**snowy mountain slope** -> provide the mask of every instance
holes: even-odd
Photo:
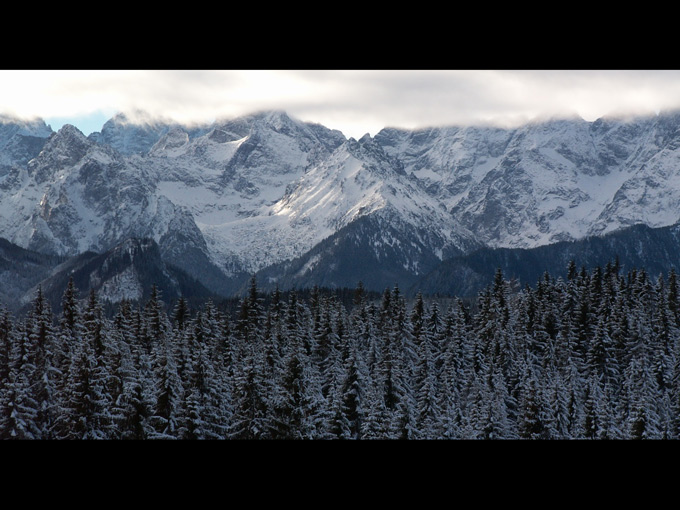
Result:
[[[167,197],[156,194],[155,173],[148,170],[141,157],[125,157],[111,147],[100,145],[88,139],[74,127],[67,125],[50,136],[41,152],[23,168],[16,167],[5,178],[6,187],[0,188],[0,230],[11,242],[35,251],[72,256],[86,251],[103,252],[130,237],[152,238],[157,242],[166,260],[184,268],[196,277],[208,277],[215,290],[223,290],[226,277],[210,265],[204,239],[187,210],[171,202]],[[185,260],[188,253],[192,253],[192,261]]]
[[[50,275],[53,268],[63,262],[62,258],[51,255],[46,255],[26,250],[11,243],[5,239],[0,238],[0,307],[6,307],[14,311],[28,290]]]
[[[169,221],[181,212],[166,200],[151,201],[153,186],[147,177],[144,169],[133,164],[111,148],[94,144],[75,128],[67,125],[49,138],[40,154],[18,173],[18,185],[4,192],[2,203],[8,203],[12,207],[3,207],[0,229],[12,242],[40,252],[71,255],[89,250],[100,251],[107,249],[122,239],[133,235],[158,237],[166,232]]]
[[[286,225],[295,228],[300,238],[315,238],[313,244],[330,235],[361,217],[376,214],[394,226],[403,224],[420,231],[421,243],[440,257],[448,250],[456,250],[474,245],[472,235],[450,218],[437,200],[426,193],[418,180],[407,175],[398,161],[388,156],[377,143],[367,135],[357,141],[350,139],[337,150],[322,164],[313,169],[296,183],[295,187],[271,208],[271,214],[282,218],[279,229]],[[391,240],[385,239],[384,243],[390,244]]]
[[[455,257],[442,262],[429,273],[415,281],[408,290],[413,296],[417,293],[463,296],[473,298],[492,281],[496,270],[500,269],[507,280],[515,280],[515,287],[534,286],[547,272],[554,277],[566,278],[569,264],[573,261],[578,272],[583,268],[591,270],[599,267],[603,269],[609,264],[618,263],[622,272],[644,269],[654,281],[658,275],[667,275],[672,268],[676,271],[680,268],[680,224],[654,228],[639,224],[600,236],[592,236],[576,241],[560,242],[529,249],[513,248],[483,248],[472,253]]]
[[[680,133],[678,129],[680,116],[676,111],[657,116],[628,119],[605,118],[591,123],[578,118],[537,121],[515,129],[481,128],[440,128],[416,131],[384,130],[375,137],[390,154],[401,159],[405,169],[427,182],[430,193],[442,201],[453,216],[489,247],[531,247],[608,232],[637,223],[659,226],[674,224],[680,217],[676,168]]]
[[[381,143],[390,144],[388,150],[396,156],[401,154],[405,169],[429,183],[428,190],[446,205],[447,210],[469,229],[477,233],[486,244],[502,246],[542,244],[583,234],[574,231],[574,225],[585,213],[580,210],[576,215],[573,207],[584,199],[587,182],[579,182],[580,175],[587,176],[598,173],[600,163],[587,133],[588,123],[580,120],[565,120],[532,124],[513,130],[494,128],[444,128],[428,130],[424,132],[401,132],[394,130],[378,134],[375,138]],[[577,163],[568,158],[578,158]]]
[[[605,118],[592,123],[576,118],[536,121],[512,130],[486,126],[432,128],[410,131],[388,128],[374,136],[347,140],[339,131],[295,119],[280,111],[267,111],[195,128],[149,119],[139,126],[118,115],[89,138],[70,125],[54,133],[43,123],[0,123],[0,160],[8,162],[0,173],[0,234],[19,246],[41,252],[71,256],[90,250],[101,254],[129,238],[148,238],[157,243],[163,260],[188,272],[215,292],[229,293],[245,276],[265,269],[269,281],[333,274],[338,254],[364,260],[366,272],[382,265],[410,280],[441,260],[486,246],[528,248],[610,232],[639,222],[654,227],[675,224],[680,218],[680,114],[673,112],[651,117],[627,119]],[[332,281],[346,280],[336,273]]]
[[[136,111],[131,114],[119,113],[115,115],[104,124],[101,131],[90,134],[88,138],[102,145],[107,145],[115,149],[122,154],[129,156],[146,154],[158,140],[172,129],[180,127],[176,122],[154,118],[144,112]],[[204,134],[209,127],[204,124],[184,128],[194,137]]]
[[[309,288],[315,285],[330,288],[355,288],[360,280],[365,288],[380,292],[386,288],[396,285],[407,287],[438,266],[442,261],[423,240],[423,231],[379,212],[357,218],[317,244],[310,250],[298,257],[269,266],[256,273],[258,286],[267,291],[272,290],[277,286],[281,289]]]
[[[48,137],[52,134],[52,129],[41,120],[23,120],[10,116],[0,114],[0,179],[11,171],[12,167],[22,167],[39,153]]]
[[[212,260],[229,275],[244,271],[252,272],[268,264],[299,253],[299,249],[310,249],[309,243],[297,248],[286,225],[270,212],[272,207],[284,195],[287,188],[318,162],[323,160],[345,140],[339,132],[293,120],[284,113],[276,111],[257,114],[234,121],[217,124],[208,134],[190,141],[186,133],[176,130],[170,132],[152,148],[146,161],[153,160],[156,183],[156,196],[165,197],[187,210],[193,217],[204,238]]]
[[[164,261],[158,244],[151,239],[129,238],[102,253],[86,252],[67,259],[61,263],[54,266],[29,288],[24,288],[21,297],[12,304],[15,309],[19,310],[32,302],[39,286],[55,311],[60,309],[63,294],[70,278],[79,292],[78,298],[82,300],[86,299],[90,289],[95,290],[100,302],[115,305],[123,300],[143,302],[149,298],[152,287],[155,285],[165,303],[170,303],[182,296],[188,299],[196,297],[202,299],[212,298],[214,294],[180,270]]]
[[[277,232],[276,225],[272,226],[268,208],[283,196],[288,185],[303,176],[309,167],[324,159],[345,140],[340,132],[293,120],[283,112],[266,112],[231,121],[220,122],[203,136],[193,136],[179,126],[170,127],[145,154],[125,155],[112,147],[86,137],[73,126],[66,126],[48,138],[42,151],[24,167],[16,167],[2,180],[0,232],[16,244],[45,253],[73,255],[89,250],[102,253],[128,237],[149,237],[158,243],[165,259],[209,283],[213,289],[223,291],[228,287],[227,276],[240,278],[243,271],[252,271],[312,245],[304,245],[291,253],[291,239],[279,237],[268,245],[274,253],[267,253],[266,248],[255,250],[258,229]]]

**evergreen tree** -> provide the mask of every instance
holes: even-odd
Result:
[[[299,301],[295,293],[290,293],[286,323],[288,349],[284,359],[284,368],[279,384],[280,391],[276,405],[276,437],[284,439],[311,439],[325,434],[325,407],[320,374],[311,360],[311,352],[313,351],[312,334],[304,325],[310,323],[308,311]]]
[[[4,388],[9,377],[12,340],[13,321],[11,315],[8,310],[3,307],[0,307],[0,392]]]
[[[165,309],[160,290],[153,284],[150,296],[144,307],[144,311],[142,319],[143,342],[148,353],[151,353],[154,346],[162,344],[171,328]]]
[[[248,364],[236,372],[233,393],[234,406],[227,436],[232,439],[265,439],[270,437],[272,424],[268,423],[266,410],[268,406],[266,401],[269,396],[264,394],[253,366]]]
[[[524,372],[521,384],[520,405],[518,419],[518,429],[520,438],[525,439],[549,439],[549,427],[546,418],[546,408],[541,390],[541,386],[531,366],[527,365]]]
[[[656,379],[645,358],[632,358],[626,374],[625,387],[627,394],[628,407],[627,418],[627,439],[661,439],[663,427],[660,421],[658,409],[658,400],[660,394]]]
[[[221,311],[209,300],[192,315],[184,298],[175,303],[170,320],[157,288],[153,288],[142,310],[124,299],[111,317],[92,290],[81,305],[72,278],[62,294],[60,317],[56,320],[40,287],[26,315],[16,319],[0,308],[0,438],[5,439],[271,439],[428,439],[432,438],[527,439],[653,439],[680,438],[680,330],[677,321],[678,305],[677,274],[660,275],[653,284],[644,268],[621,274],[618,261],[589,272],[571,262],[565,281],[546,272],[534,285],[515,292],[500,271],[469,307],[455,297],[444,315],[440,311],[440,301],[417,294],[410,308],[397,286],[384,292],[381,300],[372,301],[361,285],[351,294],[331,295],[319,288],[291,293],[285,302],[276,288],[265,307],[254,280],[235,311]],[[342,300],[353,297],[349,312]]]
[[[105,391],[106,379],[95,355],[93,343],[84,339],[75,345],[71,352],[71,359],[66,384],[65,397],[63,407],[63,421],[64,425],[60,428],[66,439],[109,439],[110,416],[108,412],[110,403]]]
[[[364,405],[365,393],[367,389],[366,378],[355,342],[349,341],[347,346],[348,352],[345,364],[345,377],[342,385],[339,389],[339,396],[334,399],[337,403],[333,419],[332,432],[338,439],[361,439],[364,431],[364,422],[365,412]]]
[[[2,397],[2,439],[38,439],[42,437],[38,418],[39,406],[33,395],[31,378],[33,374],[34,367],[31,361],[31,346],[25,324],[22,322],[14,326],[11,341],[8,378]]]
[[[24,362],[21,368],[25,373],[29,386],[29,398],[35,402],[37,412],[35,425],[39,431],[36,436],[41,439],[50,439],[54,437],[56,424],[59,414],[57,402],[61,372],[58,364],[62,361],[62,357],[54,328],[52,313],[49,304],[45,298],[41,287],[39,287],[31,310],[27,315],[25,321],[26,334],[25,338]]]
[[[155,401],[150,422],[153,428],[152,439],[175,439],[179,437],[179,431],[181,416],[181,405],[183,398],[183,391],[182,384],[177,372],[177,368],[171,337],[166,337],[155,345],[154,351],[153,366],[155,377]]]
[[[415,387],[416,397],[416,418],[417,438],[428,439],[438,438],[442,434],[440,430],[442,410],[440,400],[440,392],[437,365],[438,352],[435,346],[434,332],[424,330],[421,337],[418,352],[419,357],[416,369]]]
[[[117,432],[120,439],[142,440],[153,436],[153,429],[150,422],[155,402],[154,383],[150,359],[143,344],[137,338],[135,325],[139,317],[138,311],[134,310],[129,301],[124,300],[119,304],[119,308],[114,318],[115,337],[121,356],[118,371],[122,384],[122,390],[114,405],[115,420],[118,428]]]
[[[184,330],[185,324],[190,320],[190,313],[188,304],[184,296],[180,296],[174,308],[172,317],[175,327],[180,330]]]
[[[228,390],[223,379],[219,378],[219,371],[220,359],[214,355],[217,349],[219,332],[218,319],[212,303],[208,301],[203,313],[199,312],[186,333],[178,331],[177,336],[187,336],[189,351],[188,365],[183,377],[184,413],[183,428],[179,436],[190,439],[218,439],[226,436],[226,423],[230,417],[227,413]]]

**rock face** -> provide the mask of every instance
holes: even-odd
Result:
[[[280,111],[267,111],[201,126],[186,126],[146,118],[142,123],[119,114],[87,138],[72,125],[54,132],[41,121],[26,122],[4,117],[0,119],[0,236],[21,247],[45,254],[71,257],[88,251],[104,253],[130,238],[151,239],[164,260],[224,296],[236,290],[247,275],[259,272],[268,283],[350,285],[361,279],[370,279],[374,288],[415,281],[447,258],[466,255],[479,248],[531,248],[603,235],[638,223],[657,228],[677,223],[680,216],[680,114],[671,112],[652,117],[627,119],[605,118],[590,123],[578,118],[545,120],[513,129],[476,126],[435,128],[411,131],[390,128],[358,140],[345,138],[339,131],[295,119]]]
[[[485,245],[497,247],[533,247],[564,240],[572,240],[608,232],[637,223],[659,226],[669,225],[680,220],[680,209],[671,189],[676,189],[677,169],[678,113],[670,113],[655,117],[634,119],[601,119],[592,123],[577,119],[555,120],[531,124],[512,130],[469,128],[450,128],[411,132],[386,129],[375,137],[389,153],[401,158],[405,168],[423,180],[429,189],[466,228],[476,233]]]
[[[109,146],[126,156],[146,154],[158,141],[162,137],[172,130],[181,127],[173,122],[152,118],[142,112],[136,112],[132,115],[127,115],[121,112],[105,123],[100,132],[90,134],[88,138],[100,144]],[[197,126],[187,128],[193,137],[205,134],[208,126]]]
[[[49,258],[43,255],[13,247],[4,241],[0,241],[0,275],[2,275],[2,255],[10,252],[17,261],[22,261],[19,267],[29,268],[38,276],[22,281],[15,299],[9,306],[14,311],[20,311],[31,305],[39,286],[55,312],[61,308],[63,293],[71,279],[81,300],[86,300],[90,290],[94,290],[101,302],[116,305],[124,300],[142,302],[148,300],[154,286],[165,303],[171,304],[179,298],[204,300],[215,296],[210,291],[189,277],[182,271],[164,261],[158,244],[151,239],[129,238],[103,253],[87,252],[67,259]],[[21,276],[16,268],[12,268],[12,277]]]
[[[0,178],[11,172],[13,168],[19,168],[25,166],[29,160],[38,155],[52,131],[42,120],[35,120],[27,121],[0,114]]]

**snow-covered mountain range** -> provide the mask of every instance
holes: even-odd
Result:
[[[148,238],[158,245],[162,259],[190,275],[215,292],[225,295],[237,290],[245,276],[259,271],[265,283],[284,282],[292,286],[313,283],[310,274],[325,285],[342,285],[375,276],[374,288],[421,277],[443,260],[482,248],[530,248],[604,234],[637,224],[660,228],[680,221],[680,111],[649,117],[600,119],[592,123],[576,118],[539,120],[511,130],[488,126],[447,127],[411,130],[389,128],[357,140],[322,125],[299,121],[280,111],[269,111],[199,126],[186,126],[152,119],[136,124],[119,114],[88,137],[69,124],[55,132],[43,122],[0,117],[0,236],[23,248],[50,255],[73,256],[89,251],[103,253],[131,238]]]

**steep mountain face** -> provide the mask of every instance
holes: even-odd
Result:
[[[592,269],[597,267],[604,268],[609,264],[618,264],[622,273],[643,268],[654,282],[658,275],[667,275],[670,270],[680,268],[680,224],[655,228],[640,224],[600,236],[594,236],[575,241],[565,241],[530,249],[512,248],[483,248],[472,253],[445,260],[429,273],[413,283],[410,289],[412,293],[419,291],[428,294],[455,295],[465,297],[473,297],[491,282],[497,269],[501,269],[505,277],[516,281],[516,286],[535,285],[547,271],[554,277],[566,278],[569,264],[573,262],[577,271],[583,268]]]
[[[124,152],[103,143],[107,137],[85,137],[76,128],[67,125],[47,138],[41,152],[24,166],[14,166],[0,184],[0,199],[4,207],[0,219],[0,232],[13,243],[40,252],[71,256],[85,251],[104,252],[128,237],[147,237],[157,241],[165,260],[182,268],[218,292],[229,293],[246,273],[311,248],[312,244],[297,244],[289,238],[274,237],[258,243],[258,235],[278,232],[278,222],[269,209],[285,192],[285,188],[346,141],[340,132],[292,120],[284,112],[267,112],[217,124],[204,135],[175,125],[155,130],[145,127],[143,142],[155,141],[146,153],[130,155],[134,131],[118,118],[118,139],[112,136],[113,122],[102,132]]]
[[[154,186],[146,171],[111,148],[94,144],[73,126],[66,126],[49,138],[40,154],[29,162],[26,168],[21,170],[18,186],[7,193],[6,197],[14,201],[14,206],[3,215],[2,230],[10,240],[20,245],[40,252],[72,255],[89,250],[98,251],[106,250],[124,238],[134,236],[159,237],[167,232],[169,223],[183,212],[166,200],[152,200]]]
[[[52,133],[52,129],[41,120],[23,120],[0,114],[0,178],[11,172],[14,167],[19,168],[25,166],[28,161],[38,155],[47,139]]]
[[[72,256],[88,251],[104,252],[128,237],[148,237],[158,242],[168,262],[194,270],[195,276],[211,274],[214,288],[223,289],[225,277],[218,271],[211,268],[204,239],[189,212],[164,196],[156,194],[156,174],[144,167],[142,158],[127,158],[111,147],[98,144],[88,139],[74,127],[67,125],[47,139],[42,151],[23,168],[15,167],[5,178],[6,186],[0,190],[2,207],[0,230],[11,242],[38,252]],[[190,264],[185,260],[188,253],[193,253],[194,259]]]
[[[360,281],[366,289],[383,289],[397,284],[403,287],[413,284],[421,277],[438,267],[441,262],[429,246],[423,243],[423,232],[410,225],[381,214],[372,214],[358,218],[318,244],[300,257],[270,266],[256,273],[258,284],[264,291],[272,291],[277,285],[280,289],[309,288],[315,285],[330,288],[355,288]]]
[[[577,119],[565,119],[534,122],[513,130],[490,128],[446,128],[415,131],[385,130],[376,136],[376,141],[385,146],[387,152],[401,158],[405,169],[423,180],[429,189],[466,228],[476,233],[485,245],[497,247],[532,247],[609,232],[638,223],[661,227],[680,220],[680,210],[677,198],[679,113],[669,113],[655,117],[632,119],[601,119],[592,123]]]
[[[117,114],[104,124],[101,131],[90,134],[88,138],[102,145],[108,145],[124,155],[142,155],[147,153],[160,138],[174,128],[180,127],[177,123],[153,118],[142,112],[137,112],[133,115]],[[187,129],[193,137],[205,134],[208,126],[198,125]]]
[[[267,111],[201,126],[187,126],[149,119],[139,124],[119,114],[88,138],[71,125],[54,132],[40,121],[24,123],[11,119],[0,120],[0,235],[19,246],[39,253],[73,257],[86,252],[105,253],[131,237],[153,240],[163,261],[195,278],[212,291],[229,296],[256,271],[268,285],[295,286],[313,285],[354,286],[359,279],[378,290],[396,283],[411,285],[448,258],[465,256],[481,248],[532,248],[609,233],[636,224],[662,228],[680,220],[680,113],[673,112],[651,117],[627,119],[605,118],[592,123],[579,119],[552,119],[508,130],[489,126],[436,128],[417,130],[384,129],[373,138],[347,139],[339,131],[294,119],[281,111]]]
[[[251,273],[271,263],[298,255],[322,238],[304,241],[288,222],[282,222],[273,209],[289,187],[327,157],[344,142],[343,134],[319,126],[306,124],[292,119],[282,112],[266,112],[231,121],[216,124],[209,134],[191,140],[187,133],[177,129],[170,132],[156,143],[145,160],[147,164],[152,161],[155,174],[157,196],[167,198],[190,213],[204,238],[212,261],[231,277],[245,271]]]
[[[50,275],[54,267],[63,262],[62,258],[51,255],[41,254],[24,249],[11,243],[5,239],[0,238],[0,307],[9,307],[13,312],[23,300],[24,296],[28,291]]]
[[[129,238],[103,253],[87,252],[69,258],[58,264],[53,264],[48,274],[29,287],[24,288],[20,298],[13,303],[13,308],[20,311],[22,307],[30,306],[39,286],[54,311],[60,310],[63,294],[71,278],[79,292],[78,299],[85,300],[90,290],[96,291],[100,303],[115,305],[125,300],[143,303],[150,298],[151,289],[155,286],[165,303],[171,303],[182,296],[189,300],[197,298],[203,300],[211,298],[215,295],[181,270],[164,262],[158,244],[151,239]]]
[[[435,254],[441,259],[442,253],[458,252],[465,248],[476,245],[472,235],[450,218],[439,202],[425,191],[418,180],[406,174],[398,161],[389,157],[377,143],[366,135],[359,141],[350,139],[330,155],[327,160],[312,169],[291,187],[284,197],[271,207],[270,214],[279,218],[276,227],[280,233],[290,228],[289,238],[295,236],[299,242],[304,242],[311,247],[361,218],[369,216],[380,219],[383,225],[404,233],[403,239],[384,229],[384,236],[378,236],[371,245],[377,254],[384,246],[408,241],[407,237],[415,235],[419,253]],[[409,260],[417,272],[418,259]],[[411,247],[403,246],[405,251]]]

